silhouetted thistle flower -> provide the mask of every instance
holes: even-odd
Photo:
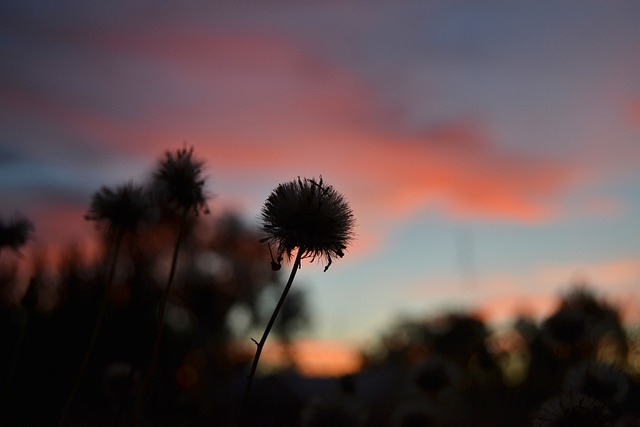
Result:
[[[196,214],[201,212],[208,213],[208,209],[203,187],[205,182],[203,175],[204,162],[193,158],[193,147],[188,148],[184,147],[173,152],[166,151],[163,159],[153,176],[154,191],[161,201],[166,203],[171,207],[182,212],[191,211]]]
[[[317,181],[313,179],[299,179],[281,184],[270,194],[263,207],[261,215],[262,224],[261,229],[267,236],[263,241],[276,246],[277,259],[274,263],[274,268],[278,268],[279,262],[285,254],[289,259],[296,248],[302,252],[302,257],[326,259],[325,272],[331,264],[334,257],[343,257],[347,245],[353,236],[354,219],[351,208],[341,195],[330,186],[324,184],[322,177]]]
[[[34,231],[34,227],[31,221],[22,215],[17,214],[10,220],[5,222],[4,220],[0,219],[0,251],[5,248],[11,249],[11,250],[19,254],[19,249],[26,244],[29,239],[31,239]]]
[[[576,426],[587,427],[606,427],[613,426],[612,416],[606,405],[599,401],[584,395],[571,393],[555,397],[545,402],[538,411],[534,417],[532,425],[535,427],[572,427]]]
[[[113,189],[104,186],[92,196],[89,212],[85,215],[85,219],[104,224],[110,233],[119,232],[125,233],[137,231],[141,224],[149,220],[151,211],[150,201],[147,191],[142,187],[129,182]]]
[[[276,247],[277,260],[272,258],[272,268],[278,271],[283,256],[291,257],[293,252],[297,249],[295,260],[288,280],[260,341],[253,341],[257,346],[245,392],[244,405],[248,402],[251,386],[263,347],[290,289],[296,273],[300,266],[302,258],[312,257],[311,262],[317,258],[326,259],[325,271],[330,267],[333,257],[343,257],[348,244],[353,236],[354,218],[350,207],[343,197],[330,186],[326,185],[322,179],[299,179],[281,184],[268,196],[261,213],[261,229],[267,235],[261,242],[273,243]]]

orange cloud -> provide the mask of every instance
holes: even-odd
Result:
[[[362,135],[343,143],[348,147],[337,146],[333,152],[335,159],[326,162],[334,174],[361,181],[355,197],[363,197],[371,211],[375,209],[394,216],[404,216],[430,207],[434,207],[454,216],[496,218],[530,222],[543,221],[553,216],[557,210],[552,202],[553,198],[567,189],[573,179],[571,172],[556,164],[517,153],[506,153],[488,144],[480,131],[465,124],[451,123],[451,129],[464,128],[464,132],[453,138],[436,133],[408,139],[382,139],[377,135]]]

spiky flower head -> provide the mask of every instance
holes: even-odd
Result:
[[[173,208],[184,212],[193,211],[196,215],[200,212],[209,213],[203,188],[205,181],[203,174],[204,162],[193,158],[193,146],[187,150],[186,146],[173,152],[167,150],[156,171],[153,176],[154,190],[161,200]]]
[[[135,232],[142,224],[150,219],[152,211],[148,192],[141,186],[135,185],[130,181],[113,189],[104,186],[92,196],[91,204],[88,212],[85,216],[85,219],[98,222],[106,225],[109,232]]]
[[[621,369],[616,366],[602,362],[588,361],[584,361],[569,369],[564,379],[563,388],[567,393],[579,393],[593,398],[599,400],[612,407],[622,405],[626,398],[629,386],[629,381],[627,376]]]
[[[602,427],[613,426],[612,417],[610,412],[606,405],[600,401],[584,395],[569,393],[549,399],[545,402],[538,411],[534,418],[532,423],[534,427],[571,427],[575,426],[588,427]]]
[[[29,219],[17,213],[11,220],[5,222],[4,220],[0,218],[0,250],[4,248],[9,248],[16,252],[32,237],[34,230],[33,224]]]
[[[281,184],[269,195],[262,209],[261,216],[261,230],[267,235],[262,241],[275,245],[278,261],[273,263],[277,266],[284,255],[290,258],[294,250],[302,251],[302,256],[326,260],[325,272],[331,264],[334,257],[343,257],[348,244],[353,236],[354,218],[350,206],[332,186],[326,185],[321,176],[319,180],[304,178]]]

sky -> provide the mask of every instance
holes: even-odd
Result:
[[[108,2],[11,0],[0,3],[0,213],[4,218],[18,211],[32,218],[37,230],[37,244],[52,247],[96,237],[93,227],[82,220],[92,193],[102,186],[144,179],[165,151],[191,145],[206,164],[213,214],[234,210],[256,225],[263,200],[280,183],[300,177],[322,177],[349,201],[356,219],[356,238],[343,259],[337,260],[326,273],[320,264],[304,264],[294,283],[309,294],[314,325],[304,338],[358,344],[373,342],[401,316],[422,316],[469,308],[498,323],[521,311],[539,316],[551,311],[558,296],[574,283],[586,283],[632,317],[640,302],[640,19],[640,2],[587,0],[493,1],[277,1],[251,2],[116,0]]]

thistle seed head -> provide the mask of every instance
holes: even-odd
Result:
[[[28,219],[22,215],[16,214],[12,219],[6,222],[0,218],[0,249],[9,248],[17,253],[22,246],[33,236],[34,228],[33,223]]]
[[[149,221],[152,211],[148,192],[141,187],[129,182],[114,189],[104,186],[93,195],[88,213],[85,215],[85,219],[98,222],[106,225],[109,232],[121,231],[122,232],[135,232],[145,222]]]
[[[325,271],[331,264],[334,257],[343,257],[346,248],[353,236],[354,218],[350,206],[332,186],[325,185],[321,176],[319,180],[304,178],[281,184],[269,195],[262,209],[261,216],[261,230],[267,235],[262,241],[274,245],[279,262],[285,254],[290,259],[293,250],[302,251],[302,256],[326,260]]]
[[[541,407],[533,418],[533,426],[538,427],[562,427],[566,426],[601,427],[613,426],[611,414],[608,408],[601,402],[584,395],[571,393],[561,395],[547,400]]]
[[[153,176],[154,190],[160,200],[167,203],[171,207],[184,212],[193,211],[196,215],[200,212],[209,213],[203,188],[205,181],[203,174],[204,162],[193,158],[193,147],[188,148],[184,147],[173,152],[167,151]]]

